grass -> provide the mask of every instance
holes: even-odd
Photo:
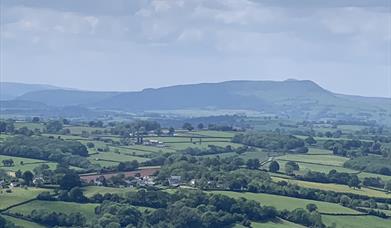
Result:
[[[331,155],[334,153],[330,150],[315,148],[309,148],[309,150],[307,154],[318,154]]]
[[[163,147],[163,148],[151,146],[137,145],[133,145],[129,146],[126,146],[131,149],[145,151],[145,152],[160,153],[175,153],[176,151],[175,149],[171,148]]]
[[[331,155],[316,155],[296,154],[286,154],[288,155],[281,156],[275,159],[280,160],[287,160],[301,162],[314,163],[323,165],[338,166],[342,167],[344,163],[345,162],[350,159],[343,157]]]
[[[50,162],[43,160],[34,159],[17,157],[2,155],[0,155],[0,161],[7,159],[12,159],[14,162],[14,166],[8,167],[4,167],[2,163],[0,163],[0,168],[5,170],[15,172],[19,170],[21,170],[23,172],[28,170],[32,170],[31,171],[36,167],[42,164],[48,164],[51,169],[55,169],[57,163],[53,162]],[[23,165],[20,163],[23,162]]]
[[[135,189],[129,188],[114,188],[110,187],[92,186],[86,186],[88,187],[83,187],[83,191],[85,196],[87,197],[91,197],[96,194],[99,193],[103,195],[107,193],[115,193],[119,194],[128,192],[135,191]]]
[[[40,193],[45,191],[49,191],[47,189],[37,188],[30,188],[26,189],[22,188],[14,188],[11,193],[7,193],[4,191],[0,191],[0,209],[4,209],[8,207],[28,200],[33,199]]]
[[[323,221],[326,225],[330,226],[334,223],[336,224],[338,228],[387,228],[391,227],[391,220],[389,219],[383,219],[378,217],[372,216],[335,216],[323,215],[322,217]]]
[[[344,207],[338,204],[331,203],[304,199],[275,195],[260,193],[250,193],[246,192],[246,193],[226,191],[214,191],[211,193],[218,194],[222,194],[226,195],[230,197],[237,198],[243,197],[249,200],[254,200],[261,203],[261,205],[274,206],[276,209],[281,210],[287,209],[288,210],[293,210],[297,208],[305,208],[307,204],[313,203],[317,205],[320,212],[332,213],[336,213],[361,214],[356,211],[349,208]]]
[[[42,131],[44,128],[45,130],[45,128],[44,124],[40,123],[26,122],[15,122],[14,125],[16,129],[23,128],[21,127],[26,127],[31,130],[33,130],[38,129]]]
[[[92,160],[101,159],[108,160],[116,162],[121,162],[137,160],[137,161],[142,162],[148,160],[147,158],[140,157],[128,155],[123,153],[116,153],[111,151],[109,152],[100,152],[97,154],[92,155],[88,158],[92,161]]]
[[[103,132],[106,129],[104,128],[95,127],[79,126],[68,126],[70,127],[65,127],[66,129],[70,129],[72,135],[73,134],[77,134],[79,135],[83,132],[81,131],[85,131],[91,133],[93,131],[94,131],[98,130]]]
[[[272,177],[273,181],[285,181],[294,184],[296,184],[303,187],[317,189],[326,190],[345,193],[351,193],[359,195],[365,195],[371,197],[391,198],[391,194],[388,194],[384,192],[371,189],[363,187],[360,189],[356,189],[350,188],[346,185],[335,184],[331,183],[320,183],[304,181],[301,180],[287,179],[276,177]]]
[[[197,131],[189,132],[188,134],[200,135],[204,136],[215,137],[234,137],[237,132],[224,131],[220,131],[204,130],[200,130],[202,131]]]
[[[15,213],[19,213],[25,215],[29,215],[34,210],[38,210],[43,209],[48,210],[52,212],[59,212],[67,214],[75,213],[79,212],[84,215],[87,219],[92,219],[95,215],[95,208],[100,204],[93,204],[89,203],[85,204],[81,204],[72,202],[54,201],[43,201],[37,200],[11,209],[10,212]]]
[[[311,164],[307,163],[297,162],[300,168],[300,169],[298,172],[299,174],[303,174],[308,171],[315,171],[319,172],[328,173],[332,170],[335,170],[339,172],[353,173],[357,173],[359,171],[337,166],[332,166],[317,164]],[[288,162],[286,161],[277,160],[280,166],[280,169],[282,172],[285,171],[285,164]],[[263,167],[266,168],[268,167]]]
[[[255,228],[301,228],[305,227],[298,224],[293,223],[285,220],[279,219],[280,220],[265,222],[267,223],[255,222],[251,222],[252,227]]]
[[[197,143],[192,143],[188,142],[190,143],[167,143],[165,144],[169,146],[169,148],[176,150],[183,150],[189,147],[198,148],[202,149],[203,148],[208,148],[209,145],[213,145],[223,147],[225,147],[229,145],[233,147],[233,148],[242,146],[243,145],[229,142],[202,142],[201,144]]]
[[[46,227],[39,224],[25,220],[16,218],[10,216],[4,215],[2,215],[5,219],[11,222],[17,226],[27,228],[43,228]]]

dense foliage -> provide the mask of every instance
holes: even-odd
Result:
[[[38,159],[53,161],[80,167],[87,168],[91,167],[91,163],[84,157],[88,155],[88,150],[84,145],[77,141],[68,141],[60,139],[52,138],[41,136],[33,136],[29,137],[20,135],[8,138],[0,144],[0,154],[5,155]]]
[[[363,156],[355,158],[354,158],[344,163],[344,167],[353,169],[366,171],[380,174],[385,175],[391,175],[391,158],[386,158],[378,156]]]
[[[272,151],[280,151],[298,153],[304,153],[308,152],[308,148],[304,146],[305,144],[304,140],[298,138],[291,135],[269,134],[259,133],[254,132],[250,133],[243,133],[237,134],[233,137],[232,142],[236,143],[240,143],[245,145],[257,147]]]

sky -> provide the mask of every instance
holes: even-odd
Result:
[[[91,0],[1,0],[0,65],[0,81],[50,84],[70,88],[111,91],[115,90],[130,91],[180,84],[234,80],[284,80],[290,78],[312,80],[332,92],[369,96],[391,97],[391,0],[304,0],[298,1],[286,0]]]

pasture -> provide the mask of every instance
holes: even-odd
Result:
[[[239,198],[243,197],[249,200],[254,200],[262,204],[260,205],[274,206],[276,209],[281,210],[287,209],[288,210],[293,210],[297,208],[305,208],[307,204],[313,203],[317,205],[320,212],[333,213],[361,214],[360,213],[352,209],[337,204],[319,201],[309,200],[283,196],[275,195],[260,193],[238,192],[224,191],[212,191],[209,193],[217,194],[221,194],[226,195],[233,198]]]
[[[40,193],[45,191],[49,191],[47,189],[37,188],[30,188],[26,189],[22,188],[14,188],[11,193],[7,193],[3,190],[0,191],[0,210],[19,203],[29,200],[34,199]]]
[[[118,194],[122,194],[127,192],[136,191],[136,189],[128,188],[114,188],[110,187],[92,186],[82,187],[83,192],[86,197],[91,197],[94,195],[99,193],[103,195],[107,193],[111,193],[114,194],[114,193]]]
[[[4,215],[2,215],[6,220],[11,222],[15,224],[17,226],[25,228],[43,228],[46,227],[39,224],[25,220],[16,218],[10,216]]]
[[[32,159],[28,158],[16,157],[12,156],[0,155],[0,162],[7,159],[11,159],[14,161],[14,165],[9,167],[7,166],[3,166],[3,163],[0,163],[0,168],[9,171],[15,172],[19,170],[23,172],[29,170],[33,171],[32,170],[36,167],[42,164],[48,164],[51,169],[55,169],[57,163],[53,162],[49,162],[44,160]]]
[[[319,164],[305,163],[295,161],[299,164],[300,170],[296,173],[303,174],[308,171],[312,171],[328,173],[332,170],[335,170],[339,172],[354,173],[358,173],[358,171],[342,167],[335,166],[331,166]],[[285,171],[285,163],[286,165],[287,161],[278,160],[278,158],[276,159],[280,166],[280,171]]]
[[[346,185],[343,185],[331,183],[320,183],[305,181],[292,179],[288,179],[276,177],[272,177],[273,181],[285,181],[294,184],[296,184],[303,187],[317,189],[326,190],[345,193],[350,193],[360,195],[364,195],[372,197],[391,198],[391,194],[388,194],[384,192],[371,189],[363,187],[361,189],[357,189],[351,188]]]
[[[9,210],[12,213],[19,213],[25,215],[29,215],[34,210],[41,210],[41,209],[59,213],[59,212],[67,214],[75,213],[79,212],[84,215],[88,219],[92,219],[95,215],[95,207],[100,204],[90,204],[92,203],[81,204],[72,202],[56,201],[43,201],[37,200],[26,204],[15,207]]]
[[[26,122],[20,122],[18,121],[14,123],[15,128],[18,129],[23,128],[21,127],[26,127],[31,130],[40,129],[38,130],[42,131],[46,128],[44,124],[40,123]]]
[[[344,163],[345,162],[350,159],[343,157],[331,155],[318,155],[298,154],[288,154],[286,155],[277,157],[276,159],[278,160],[282,160],[287,161],[287,160],[291,161],[295,161],[305,163],[316,164],[333,166],[342,167]]]
[[[255,228],[304,228],[304,226],[290,222],[285,220],[279,219],[279,220],[267,222],[266,223],[256,222],[251,222],[252,227]]]
[[[372,216],[337,216],[323,215],[322,218],[323,222],[330,227],[333,223],[337,224],[337,228],[387,228],[391,227],[391,219],[383,219],[378,217]]]

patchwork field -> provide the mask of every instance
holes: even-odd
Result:
[[[30,188],[26,189],[22,188],[14,188],[11,193],[7,193],[1,189],[0,194],[0,209],[4,209],[8,207],[28,200],[33,199],[40,193],[45,191],[49,191],[47,189],[37,188]]]

